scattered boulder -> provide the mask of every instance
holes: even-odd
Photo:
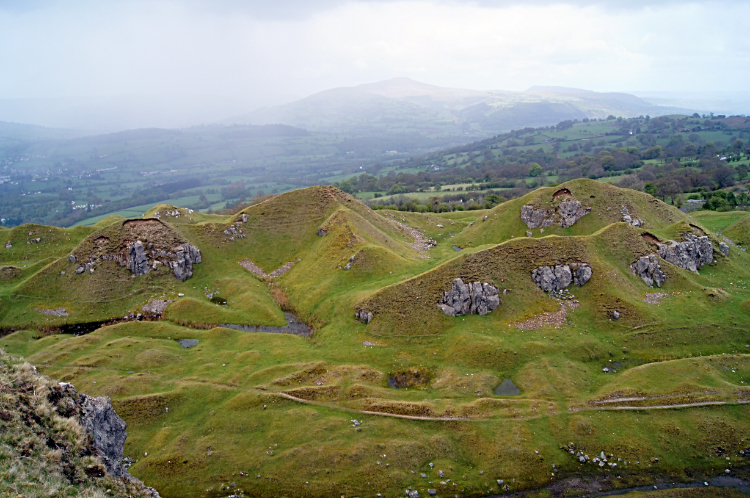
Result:
[[[528,237],[532,237],[533,235],[534,234],[530,231],[526,231],[526,236]]]
[[[660,256],[665,260],[681,268],[697,273],[698,268],[705,264],[709,264],[713,262],[713,245],[707,236],[703,236],[699,237],[691,233],[687,233],[685,242],[680,242],[670,241],[670,244],[661,244],[658,251]]]
[[[242,223],[247,223],[248,219],[248,215],[246,213],[242,213],[241,217],[242,221]]]
[[[75,263],[76,261],[76,257],[74,255],[70,255],[69,258],[69,259],[71,263]]]
[[[355,318],[360,321],[368,325],[373,318],[373,312],[369,312],[365,310],[359,310],[355,312]]]
[[[619,311],[615,310],[613,310],[610,314],[611,319],[615,321],[619,319],[621,315],[620,315]]]
[[[727,257],[729,256],[729,246],[725,243],[724,242],[720,242],[719,247],[720,250],[723,255]]]
[[[317,235],[323,237],[321,236],[325,236],[327,233],[327,231],[321,228],[319,228],[317,232]]]
[[[622,221],[631,225],[635,227],[641,227],[645,225],[645,223],[642,219],[631,216],[627,207],[623,206],[621,210],[622,217]]]
[[[651,254],[649,255],[643,256],[631,265],[631,269],[635,275],[639,276],[648,286],[652,287],[654,283],[659,287],[668,277],[662,272],[656,255]]]
[[[553,267],[549,266],[538,267],[532,271],[532,280],[545,292],[549,292],[560,291],[567,288],[573,283],[578,286],[582,286],[590,280],[593,274],[591,267],[586,263],[573,263],[571,264],[557,265]]]
[[[495,309],[500,305],[500,301],[498,289],[490,284],[477,282],[465,284],[459,277],[453,281],[451,289],[444,293],[440,303],[437,306],[446,314],[450,316],[459,316],[467,314],[475,314],[484,315]]]

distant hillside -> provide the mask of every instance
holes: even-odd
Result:
[[[633,95],[620,93],[602,93],[572,88],[535,86],[524,92],[498,91],[481,91],[438,87],[405,78],[394,79],[351,87],[344,87],[327,90],[288,104],[264,108],[228,119],[225,123],[252,124],[280,123],[320,131],[348,130],[367,131],[371,133],[413,129],[432,134],[449,133],[473,130],[488,133],[522,127],[550,125],[566,119],[601,118],[611,115],[627,117],[642,115],[661,115],[685,110],[651,104]]]

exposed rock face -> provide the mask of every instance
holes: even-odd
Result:
[[[532,230],[541,227],[550,227],[554,221],[553,217],[554,213],[554,210],[547,210],[540,208],[535,208],[531,205],[524,205],[521,209],[521,220]]]
[[[705,264],[709,264],[713,262],[713,245],[706,235],[699,237],[693,234],[686,234],[686,241],[677,243],[673,241],[669,244],[662,244],[659,248],[659,255],[665,260],[684,269],[697,273],[698,268]]]
[[[438,306],[444,313],[450,316],[459,316],[467,314],[475,314],[484,315],[495,309],[500,305],[500,301],[498,289],[490,284],[477,282],[465,284],[459,277],[453,281],[451,289],[444,294]]]
[[[522,206],[521,211],[521,219],[527,226],[531,230],[541,227],[549,227],[555,222],[559,223],[561,227],[567,228],[573,225],[581,218],[590,212],[592,208],[583,208],[581,202],[571,197],[566,197],[555,210],[539,208],[529,205]]]
[[[125,472],[122,466],[123,448],[127,435],[125,422],[120,418],[112,407],[110,399],[106,397],[91,397],[80,393],[80,423],[93,438],[95,446],[99,452],[109,472],[118,477],[123,477]]]
[[[580,201],[570,197],[568,197],[562,201],[558,208],[558,212],[561,218],[560,223],[563,228],[567,228],[573,225],[581,218],[590,212],[592,208],[583,208]]]
[[[181,245],[177,248],[175,261],[170,262],[170,265],[173,270],[175,276],[178,280],[183,281],[192,276],[192,268],[193,264],[201,263],[201,258],[200,251],[194,246],[186,243]]]
[[[553,267],[549,266],[545,266],[537,268],[532,271],[532,280],[545,292],[550,292],[559,291],[568,288],[572,282],[578,286],[582,286],[590,280],[593,274],[591,267],[586,263],[574,263],[572,264],[557,265]]]
[[[668,277],[662,272],[656,255],[650,254],[652,255],[643,256],[631,265],[631,269],[635,275],[639,276],[648,286],[652,287],[654,283],[659,287]]]
[[[144,247],[140,240],[128,245],[128,251],[127,266],[131,272],[138,276],[146,274],[149,270],[148,259],[146,255]]]
[[[719,247],[720,250],[723,255],[727,257],[729,256],[729,246],[725,243],[724,242],[720,242]]]
[[[370,323],[370,322],[373,318],[373,313],[365,310],[360,310],[355,312],[355,318],[360,321],[366,324]]]

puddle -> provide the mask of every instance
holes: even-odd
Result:
[[[511,379],[504,379],[502,383],[494,390],[494,395],[505,396],[515,396],[521,394],[521,390],[515,385]]]
[[[189,348],[193,347],[199,344],[199,340],[195,339],[178,339],[177,341],[181,347],[186,349]]]
[[[230,328],[236,330],[247,332],[285,333],[308,337],[312,335],[313,331],[309,326],[299,320],[297,316],[292,313],[286,312],[284,314],[288,325],[281,327],[245,325],[231,324],[220,324],[221,327]]]
[[[216,295],[215,295],[210,298],[211,302],[218,305],[227,305],[227,301],[226,299]]]
[[[451,247],[455,250],[454,251],[458,252],[464,250],[460,247],[456,246],[453,246]]]

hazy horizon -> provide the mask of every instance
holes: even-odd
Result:
[[[468,89],[522,91],[534,85],[575,87],[601,92],[664,94],[662,98],[686,99],[685,94],[704,91],[703,101],[748,97],[721,97],[722,93],[746,95],[750,43],[742,34],[742,20],[750,16],[750,4],[737,1],[653,2],[596,2],[583,0],[522,2],[513,0],[503,2],[438,0],[394,1],[327,0],[313,3],[294,0],[280,3],[190,0],[122,0],[108,3],[80,0],[69,2],[0,0],[0,41],[5,49],[0,54],[0,121],[24,116],[46,126],[59,126],[55,113],[87,115],[69,102],[87,109],[103,101],[98,118],[88,118],[92,127],[114,128],[150,121],[159,127],[210,122],[265,106],[289,102],[330,88],[354,86],[403,76],[437,86]],[[35,108],[18,110],[33,101]]]

